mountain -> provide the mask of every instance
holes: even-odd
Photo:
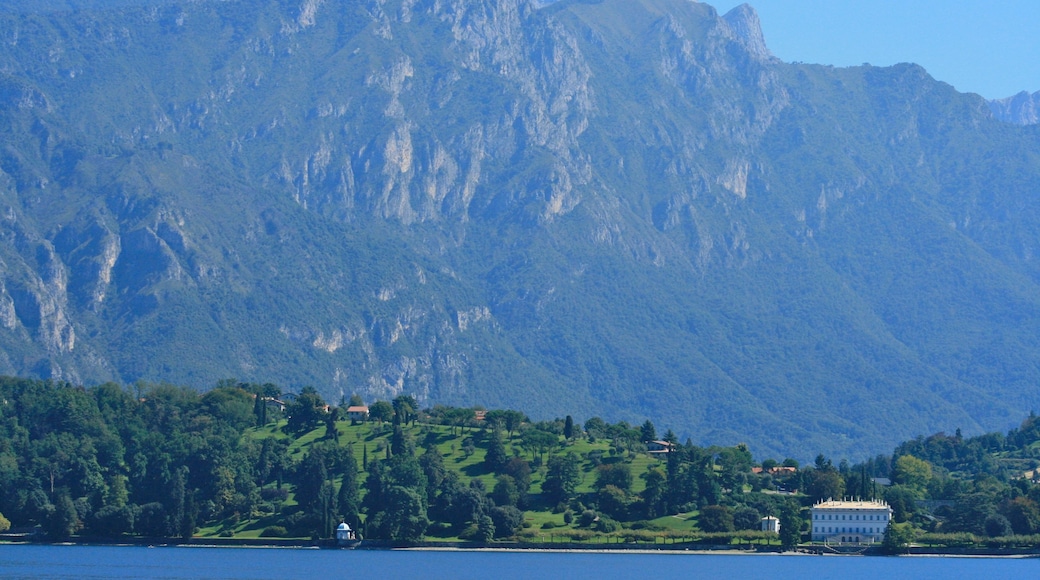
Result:
[[[994,119],[982,97],[957,92],[916,65],[842,68],[784,63],[770,55],[749,6],[721,17],[710,5],[682,0],[303,0],[168,0],[0,9],[0,372],[83,382],[168,381],[207,389],[222,378],[314,386],[334,401],[355,391],[370,400],[409,392],[422,402],[522,408],[536,415],[642,421],[648,417],[701,444],[749,443],[757,455],[873,454],[920,433],[960,428],[967,434],[1008,428],[1036,404],[1040,376],[1039,133]]]
[[[995,117],[1004,121],[1020,125],[1034,125],[1040,122],[1040,91],[1031,94],[1023,91],[1013,96],[996,100],[989,101],[990,109]]]

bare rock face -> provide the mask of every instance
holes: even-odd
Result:
[[[759,17],[753,7],[746,3],[733,8],[722,17],[733,31],[735,35],[743,44],[749,53],[760,59],[772,59],[773,55],[768,48],[761,27]]]
[[[1040,123],[1040,91],[1031,94],[1023,91],[1013,96],[988,102],[991,111],[996,118],[1009,123],[1020,125],[1032,125]]]

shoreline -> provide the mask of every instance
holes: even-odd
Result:
[[[1040,558],[1040,548],[1018,549],[980,548],[976,549],[911,547],[901,554],[884,554],[877,547],[854,552],[824,552],[817,546],[801,546],[793,550],[782,551],[778,546],[764,546],[757,548],[736,548],[730,545],[708,546],[687,546],[671,545],[654,548],[642,545],[619,544],[609,547],[591,547],[575,544],[525,544],[493,545],[453,542],[398,543],[378,540],[363,540],[356,546],[337,546],[334,540],[211,538],[192,538],[188,540],[169,538],[112,538],[76,539],[59,542],[38,541],[31,538],[13,538],[9,536],[0,539],[0,545],[32,545],[77,546],[219,548],[314,550],[407,551],[450,552],[611,554],[730,556],[891,557],[930,558],[1006,558],[1017,559]]]

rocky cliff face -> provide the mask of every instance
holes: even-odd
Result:
[[[1003,99],[989,101],[990,109],[995,117],[1003,121],[1019,125],[1032,125],[1040,123],[1040,91],[1031,94],[1024,91],[1014,96]]]
[[[918,66],[840,69],[785,64],[770,56],[753,10],[744,5],[721,17],[710,5],[680,0],[533,1],[529,0],[200,1],[167,0],[63,11],[15,5],[0,14],[0,371],[82,381],[168,380],[206,387],[226,377],[318,387],[331,400],[355,391],[369,398],[412,393],[423,403],[508,405],[540,414],[656,421],[704,443],[750,442],[758,452],[797,456],[801,445],[833,454],[882,449],[921,430],[1005,428],[1035,401],[1040,303],[1035,198],[1039,144],[1031,132],[993,121],[984,102],[934,82]]]

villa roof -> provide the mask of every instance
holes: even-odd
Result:
[[[889,505],[883,501],[867,500],[826,500],[813,505],[812,509],[869,509],[873,510],[882,509],[890,509]]]

